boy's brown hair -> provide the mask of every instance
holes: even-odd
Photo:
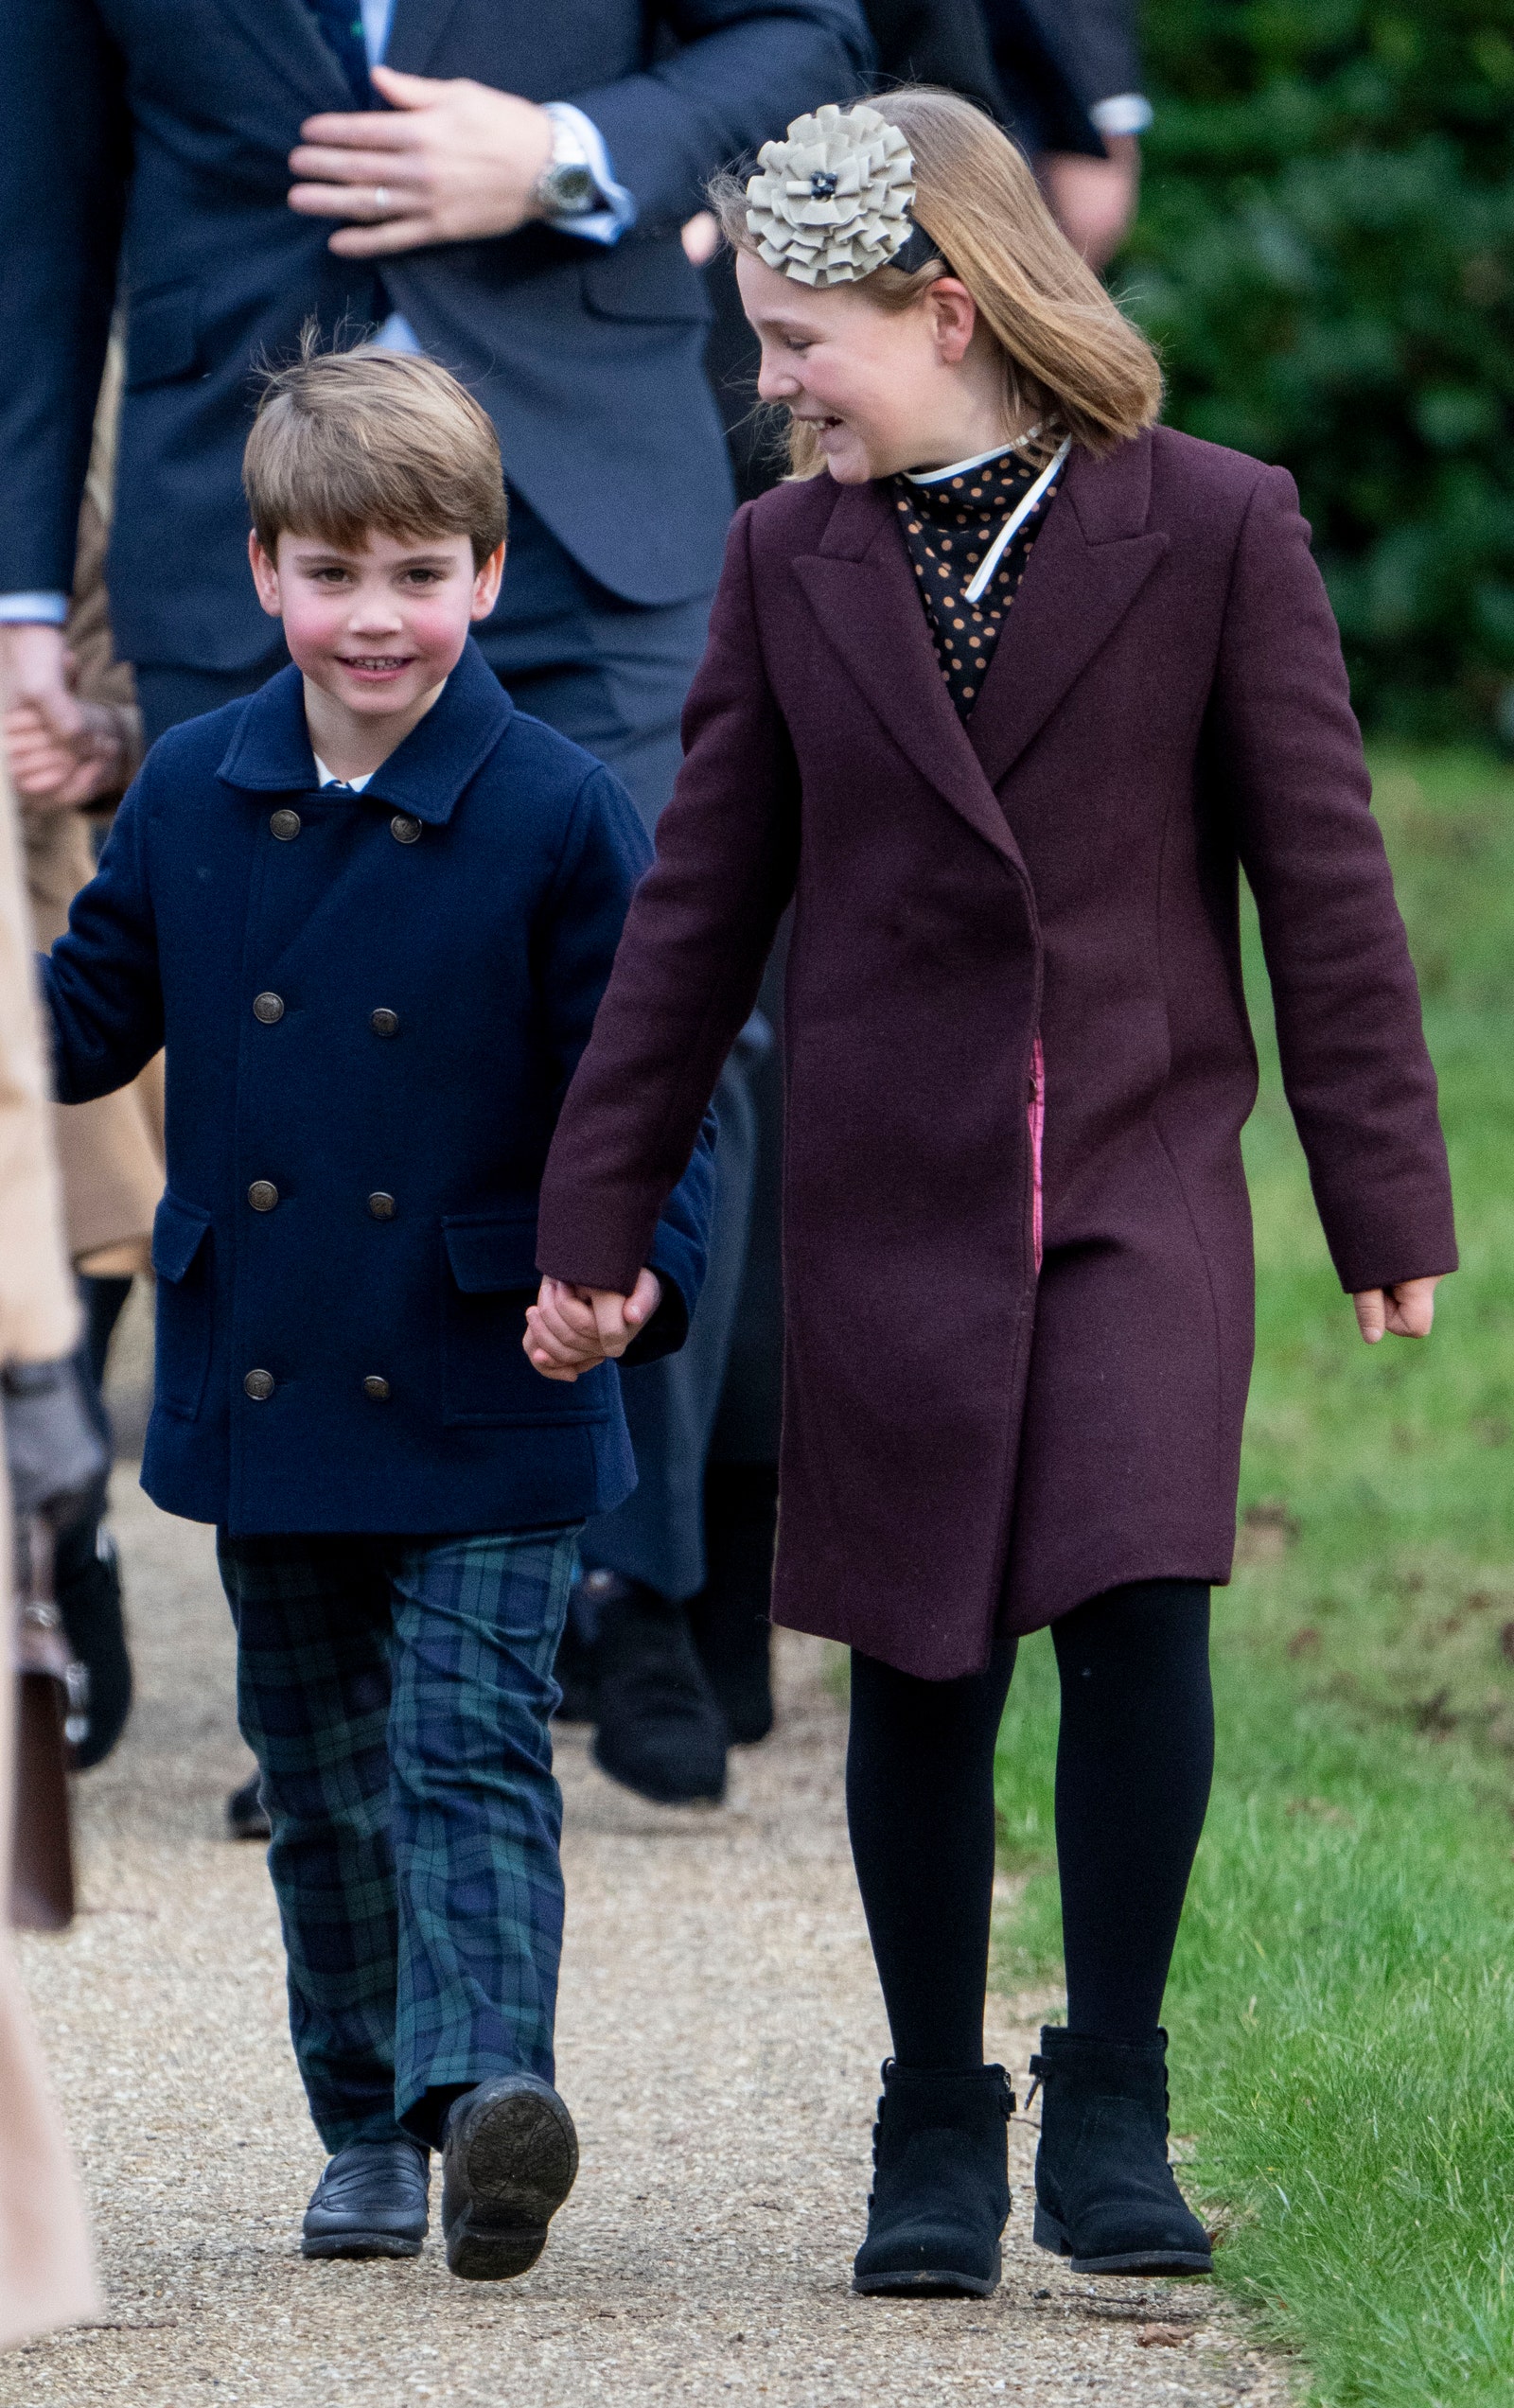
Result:
[[[257,537],[272,555],[283,532],[322,538],[345,549],[360,549],[371,532],[421,540],[442,534],[467,536],[479,568],[506,536],[507,511],[498,438],[487,413],[449,371],[429,358],[366,344],[343,351],[319,351],[308,335],[297,360],[269,375],[244,453],[243,484]]]
[[[942,255],[910,272],[885,265],[853,288],[888,311],[907,309],[942,274],[954,274],[966,286],[1002,354],[1008,409],[1040,417],[1043,435],[1025,454],[1048,459],[1065,433],[1098,456],[1156,419],[1160,409],[1163,378],[1153,349],[1055,223],[1025,157],[984,112],[953,94],[923,87],[907,87],[872,97],[869,104],[904,132],[913,155],[916,197],[912,215]],[[755,253],[744,184],[727,173],[710,186],[710,200],[727,238],[735,249]],[[792,420],[788,429],[789,474],[807,478],[825,466],[814,428]]]

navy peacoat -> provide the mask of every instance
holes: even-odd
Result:
[[[557,1109],[599,1004],[631,890],[651,854],[640,817],[614,776],[576,746],[514,708],[470,642],[436,705],[360,793],[318,787],[297,669],[285,669],[251,698],[175,729],[155,746],[44,970],[62,1101],[81,1101],[124,1083],[166,1042],[167,1183],[152,1238],[158,1282],[157,1384],[142,1483],[165,1509],[244,1533],[328,1531],[432,1533],[517,1528],[574,1520],[619,1503],[636,1479],[613,1365],[570,1385],[545,1382],[523,1356],[524,1308],[534,1291],[537,1186]],[[662,1352],[679,1345],[701,1283],[713,1179],[708,1130],[648,1242],[666,1297],[637,1350]]]
[[[1455,1267],[1448,1171],[1412,968],[1370,795],[1335,626],[1287,473],[1160,429],[1099,460],[1074,453],[965,728],[947,698],[888,492],[819,480],[783,487],[739,513],[685,727],[686,761],[555,1139],[542,1189],[539,1266],[563,1277],[625,1286],[685,1159],[726,1047],[750,1008],[780,912],[797,900],[786,991],[785,1275],[788,1321],[776,1617],[933,1679],[980,1669],[998,1617],[1024,1632],[1123,1581],[1228,1578],[1253,1327],[1253,1257],[1240,1136],[1257,1090],[1237,926],[1242,867],[1259,906],[1289,1096],[1339,1276],[1353,1292]],[[1032,1072],[1038,1036],[1044,1068],[1044,1262],[1036,1267]]]

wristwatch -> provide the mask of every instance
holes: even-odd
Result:
[[[586,216],[604,204],[585,147],[572,125],[554,114],[552,156],[533,188],[532,201],[540,216],[547,219]]]

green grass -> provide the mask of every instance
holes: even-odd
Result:
[[[1464,1271],[1442,1290],[1434,1340],[1364,1349],[1330,1270],[1278,1082],[1254,928],[1247,971],[1264,1061],[1264,1093],[1246,1140],[1259,1240],[1259,1350],[1241,1478],[1241,1563],[1214,1612],[1220,1756],[1215,1793],[1169,1992],[1175,2132],[1194,2136],[1188,2187],[1220,2214],[1220,2278],[1255,2305],[1265,2335],[1298,2349],[1315,2399],[1333,2408],[1423,2408],[1514,2399],[1514,774],[1483,756],[1379,753],[1377,799],[1423,985],[1456,1185]],[[1021,1907],[996,1943],[996,1978],[1010,1987],[1044,1977],[1060,1953],[1050,1842],[1056,1679],[1045,1638],[1025,1648],[1000,1742],[998,1776],[1005,1862],[1031,1871]]]

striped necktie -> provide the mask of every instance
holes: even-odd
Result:
[[[321,35],[342,68],[359,110],[371,110],[379,104],[370,80],[368,57],[358,0],[306,0]]]

